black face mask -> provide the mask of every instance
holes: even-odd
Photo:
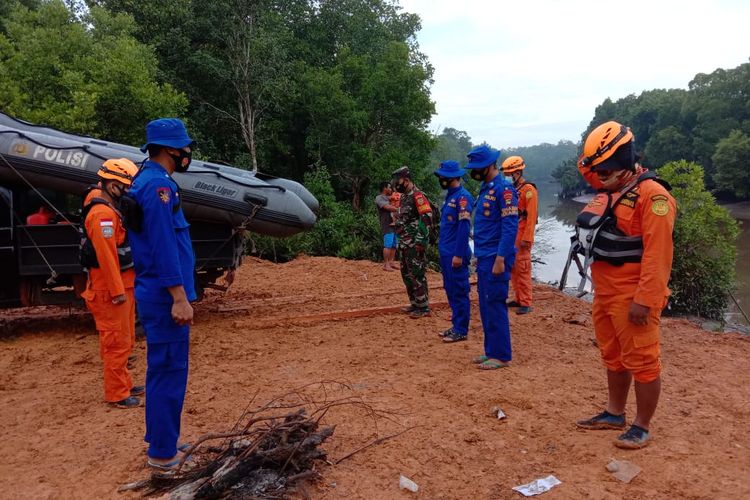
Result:
[[[105,190],[116,203],[122,196],[126,192],[127,188],[123,188],[122,186],[115,184],[110,184]]]
[[[453,179],[442,177],[438,177],[439,183],[441,187],[441,188],[446,190],[449,189],[451,182],[452,184]]]
[[[488,172],[488,168],[486,167],[482,169],[472,169],[470,174],[472,179],[476,180],[481,182],[485,180],[486,177]]]
[[[175,163],[175,171],[178,172],[183,173],[187,171],[190,165],[192,158],[192,151],[188,152],[181,149],[177,151],[179,151],[179,155],[169,154],[173,159]],[[187,158],[187,162],[183,161]]]
[[[400,193],[406,193],[406,185],[403,183],[397,183],[395,186],[395,190]]]

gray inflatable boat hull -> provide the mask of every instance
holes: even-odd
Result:
[[[193,160],[187,173],[175,173],[173,177],[180,187],[185,214],[189,220],[215,223],[235,227],[243,225],[252,232],[277,237],[287,237],[312,228],[316,221],[317,200],[304,186],[294,181],[263,174],[257,174],[228,166]],[[0,182],[24,183],[24,179],[37,188],[46,188],[73,194],[83,194],[87,187],[98,180],[97,171],[105,159],[125,157],[139,164],[146,158],[138,148],[70,134],[51,128],[25,123],[0,112]]]

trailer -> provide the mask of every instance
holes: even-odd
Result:
[[[98,181],[97,172],[103,161],[112,158],[127,158],[140,165],[145,159],[143,153],[135,147],[67,133],[53,128],[29,123],[0,113],[0,276],[0,308],[70,302],[83,291],[87,278],[79,262],[79,230],[82,200],[87,188]],[[223,288],[216,280],[241,266],[245,237],[248,232],[276,237],[287,237],[312,228],[316,221],[317,200],[305,187],[295,181],[194,159],[188,172],[173,174],[180,187],[185,215],[191,225],[190,231],[196,258],[196,283],[200,293],[206,288]]]

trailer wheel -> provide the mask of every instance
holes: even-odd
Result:
[[[42,288],[41,281],[32,277],[23,277],[20,279],[19,290],[19,295],[22,306],[27,307],[41,304],[41,300]]]

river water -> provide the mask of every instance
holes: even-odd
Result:
[[[581,203],[571,200],[560,200],[557,196],[560,186],[553,182],[537,184],[539,192],[539,224],[535,235],[533,274],[536,280],[557,285],[560,280],[563,268],[567,257],[576,216],[583,207]],[[738,288],[733,295],[744,311],[750,315],[750,207],[729,207],[733,215],[742,221],[743,225],[738,244],[737,272]],[[730,298],[730,306],[726,312],[725,319],[728,323],[749,325],[740,311]],[[579,276],[573,263],[567,281],[567,287],[577,287],[579,282]]]

